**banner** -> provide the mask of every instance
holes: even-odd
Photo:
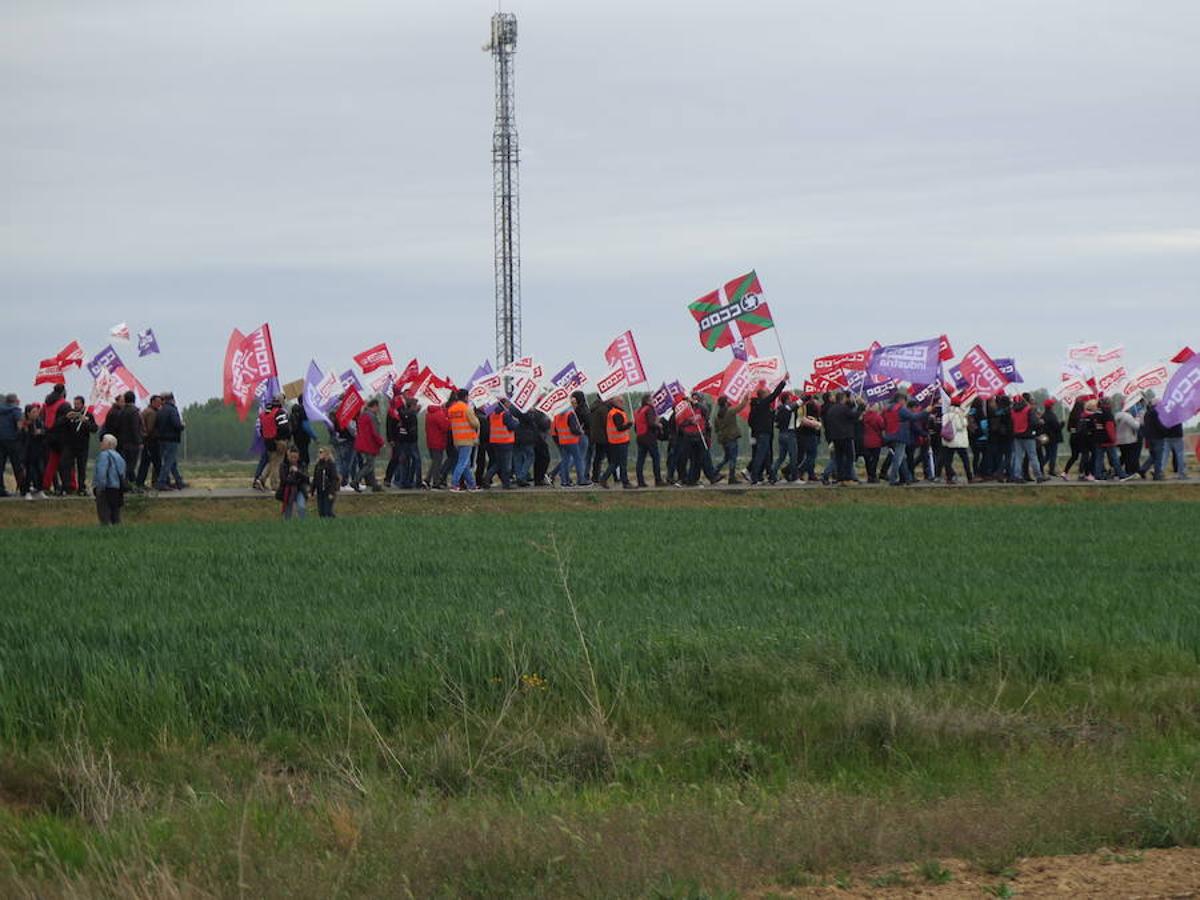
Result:
[[[666,417],[673,409],[675,404],[686,395],[680,382],[676,380],[669,384],[665,383],[652,394],[652,401],[656,415],[660,417]]]
[[[842,370],[842,378],[846,384],[846,388],[855,394],[861,394],[865,388],[866,380],[866,374],[864,370]]]
[[[539,386],[538,382],[533,376],[518,380],[514,385],[512,402],[515,407],[522,412],[528,412],[537,397]]]
[[[86,366],[94,380],[102,369],[111,372],[124,364],[111,343],[98,353]]]
[[[383,368],[374,370],[374,377],[368,380],[367,385],[372,395],[382,395],[390,398],[396,393],[395,388],[399,378],[399,372],[391,364]]]
[[[571,409],[570,392],[566,387],[558,386],[546,394],[535,404],[535,408],[552,419],[559,414]]]
[[[935,396],[940,394],[941,390],[940,382],[935,382],[930,384],[921,386],[914,385],[911,399],[915,401],[920,408],[925,408],[930,404]]]
[[[44,384],[65,384],[65,376],[61,366],[57,358],[41,359],[34,381],[34,387]]]
[[[139,358],[154,354],[160,354],[160,349],[156,337],[152,329],[148,328],[137,333],[138,354]]]
[[[126,366],[120,365],[115,368],[114,373],[120,377],[126,384],[130,385],[130,389],[134,390],[138,397],[144,401],[149,395],[149,391],[133,374]]]
[[[778,356],[753,358],[748,361],[748,373],[753,382],[764,381],[772,388],[785,378],[787,373],[784,368],[782,357]]]
[[[227,349],[224,376],[224,390],[226,401],[234,404],[238,408],[239,418],[244,419],[249,410],[256,386],[269,378],[278,376],[271,339],[269,325],[265,323],[243,337],[236,328],[232,333]]]
[[[1100,347],[1098,343],[1081,343],[1068,346],[1067,353],[1068,359],[1073,360],[1094,361],[1100,352]]]
[[[965,381],[966,386],[973,389],[981,398],[988,399],[1003,393],[1007,382],[995,363],[980,345],[975,345],[963,358],[956,370]]]
[[[605,360],[610,368],[621,367],[624,371],[627,386],[632,387],[646,382],[646,375],[631,331],[628,330],[612,341],[605,352]]]
[[[1090,367],[1073,360],[1066,360],[1061,365],[1061,370],[1062,380],[1078,379],[1086,382],[1092,379],[1092,371]]]
[[[59,365],[64,370],[72,365],[77,368],[81,368],[83,364],[84,353],[82,348],[77,340],[73,340],[57,353],[55,358]]]
[[[1120,360],[1124,353],[1124,345],[1116,345],[1114,347],[1099,351],[1095,358],[1095,364],[1100,365]]]
[[[953,359],[955,355],[947,335],[944,334],[939,337],[939,361],[945,362]]]
[[[1114,392],[1114,388],[1118,388],[1128,380],[1128,374],[1124,366],[1119,366],[1097,379],[1097,387],[1099,392],[1103,395],[1108,395]]]
[[[724,378],[724,370],[723,370],[693,385],[692,393],[699,393],[708,395],[716,398],[720,396],[720,388]],[[685,395],[684,400],[688,399]]]
[[[129,342],[131,338],[130,330],[126,322],[122,322],[110,328],[110,335],[112,338],[126,342]]]
[[[624,367],[614,369],[596,382],[597,393],[601,400],[606,400],[622,391],[626,385],[626,373]]]
[[[996,358],[994,362],[997,368],[1010,384],[1024,383],[1022,378],[1015,366],[1015,360],[1012,358]]]
[[[365,401],[362,395],[353,385],[346,389],[336,409],[334,419],[338,428],[345,430],[350,422],[356,420],[365,407]]]
[[[1169,377],[1169,372],[1165,364],[1151,364],[1140,369],[1121,385],[1121,393],[1128,395],[1136,391],[1157,390],[1167,384]]]
[[[889,402],[899,387],[899,383],[893,378],[881,383],[868,384],[864,389],[863,393],[865,398],[868,403],[876,403]]]
[[[814,358],[813,363],[813,373],[824,375],[841,370],[865,371],[870,354],[868,350],[837,354]]]
[[[759,380],[752,375],[751,366],[746,362],[735,359],[724,370],[718,396],[722,394],[726,396],[733,405],[741,403],[751,389]]]
[[[775,326],[768,305],[761,299],[762,289],[755,272],[751,272],[727,282],[723,289],[714,291],[689,304],[688,308],[698,325],[700,345],[711,352],[727,346]]]
[[[393,359],[385,341],[367,349],[353,356],[353,360],[365,374],[369,374],[385,366],[393,366]]]
[[[1071,378],[1062,383],[1051,395],[1059,400],[1069,409],[1071,408],[1079,397],[1088,395],[1092,392],[1085,379]]]
[[[940,343],[938,337],[927,340],[896,345],[884,345],[872,354],[867,366],[867,375],[878,381],[890,378],[923,385],[936,382],[938,378]]]
[[[536,364],[533,356],[524,356],[511,362],[499,370],[499,374],[516,378],[528,377],[532,376]]]
[[[314,359],[310,361],[304,381],[302,400],[307,417],[314,422],[322,422],[328,426],[333,424],[328,414],[331,407],[336,403],[341,392],[341,385],[333,373],[324,376]]]
[[[130,385],[126,384],[119,375],[106,369],[101,369],[94,379],[89,402],[95,420],[102,428],[110,409],[117,397],[123,394],[130,389]]]
[[[572,360],[557,373],[551,377],[551,382],[556,386],[564,387],[569,391],[577,390],[590,381],[587,377]]]
[[[1159,419],[1163,426],[1170,428],[1183,423],[1200,412],[1200,356],[1193,356],[1176,371],[1165,388],[1163,398],[1158,407]]]

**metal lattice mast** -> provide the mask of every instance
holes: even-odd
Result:
[[[491,18],[491,39],[484,49],[492,53],[495,70],[495,120],[493,141],[495,324],[497,366],[504,366],[521,355],[521,330],[519,227],[519,153],[515,114],[513,62],[517,38],[517,22],[514,14],[498,13]]]

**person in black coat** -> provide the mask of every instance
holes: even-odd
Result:
[[[90,436],[98,430],[93,414],[87,409],[84,397],[75,396],[71,411],[66,414],[63,438],[63,453],[60,465],[60,492],[65,493],[72,489],[80,496],[86,496],[86,476],[90,445]]]
[[[832,403],[825,411],[824,423],[828,437],[834,447],[835,477],[838,484],[848,483],[854,480],[854,440],[856,424],[862,414],[862,408],[852,404],[848,392],[839,392]]]

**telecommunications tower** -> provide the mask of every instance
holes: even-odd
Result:
[[[498,13],[492,16],[490,42],[483,48],[492,53],[495,70],[495,119],[493,141],[495,323],[497,368],[506,365],[521,355],[521,330],[519,227],[519,154],[515,115],[513,60],[517,38],[517,22],[514,14]]]

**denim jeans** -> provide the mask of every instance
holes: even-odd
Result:
[[[164,441],[160,443],[161,465],[157,486],[162,486],[170,484],[173,477],[176,486],[181,487],[184,483],[180,475],[177,465],[177,457],[179,446],[177,442]]]
[[[771,452],[772,432],[761,432],[754,435],[755,444],[753,457],[749,471],[751,483],[756,483],[762,480],[763,471],[767,464]]]
[[[20,493],[23,477],[23,471],[21,462],[21,450],[19,442],[15,440],[0,441],[0,495],[4,494],[3,479],[5,469],[10,463],[16,485],[15,490]]]
[[[576,444],[559,444],[560,457],[559,476],[564,487],[571,486],[571,471],[573,467],[576,481],[581,485],[589,484],[583,456],[582,457],[583,439]]]
[[[340,479],[343,484],[349,484],[353,480],[355,465],[355,453],[352,441],[345,441],[336,444],[336,461]],[[262,475],[260,470],[257,475]]]
[[[300,519],[304,519],[306,514],[306,500],[305,495],[301,492],[297,491],[289,500],[285,505],[283,509],[283,518],[288,521],[293,517],[293,513]]]
[[[722,447],[724,455],[720,463],[716,465],[715,471],[718,476],[727,468],[731,481],[735,478],[739,447],[739,441],[736,439],[723,442]]]
[[[605,482],[611,477],[616,477],[624,485],[629,485],[629,481],[627,468],[629,443],[607,444],[608,454],[608,464],[600,479],[601,482]]]
[[[1154,480],[1162,480],[1164,476],[1163,439],[1149,439],[1149,456],[1141,468],[1139,474],[1143,475],[1152,469]]]
[[[489,444],[489,451],[491,460],[483,479],[485,487],[490,484],[493,477],[498,474],[504,487],[511,486],[513,471],[513,444]]]
[[[1031,469],[1036,479],[1042,479],[1042,471],[1037,453],[1036,440],[1032,438],[1015,438],[1010,469],[1010,480],[1023,480],[1023,469],[1025,461],[1028,460]]]
[[[513,467],[516,480],[520,483],[528,483],[532,477],[532,469],[534,461],[534,448],[533,444],[525,445],[517,444],[513,453]]]
[[[1105,462],[1106,458],[1113,471],[1115,477],[1120,478],[1125,474],[1122,468],[1118,449],[1115,445],[1108,447],[1096,447],[1093,456],[1093,477],[1098,480],[1105,478]]]
[[[799,454],[797,436],[795,431],[791,429],[779,431],[778,438],[779,454],[774,463],[771,474],[772,480],[777,480],[779,471],[786,461],[790,461],[790,480],[798,479],[799,463]]]
[[[451,488],[458,488],[464,476],[469,489],[476,489],[476,484],[471,463],[474,446],[465,445],[456,447],[457,459],[451,475],[450,484]]]
[[[1039,458],[1044,474],[1048,476],[1052,476],[1056,474],[1058,453],[1060,442],[1051,442],[1044,445],[1038,444],[1038,450]]]
[[[816,478],[815,469],[819,447],[819,433],[805,430],[797,432],[797,437],[800,460],[797,478],[806,476],[810,478]]]
[[[1159,452],[1159,461],[1156,477],[1164,476],[1168,457],[1172,457],[1179,479],[1187,479],[1186,461],[1184,451],[1184,439],[1180,437],[1167,437],[1162,440],[1162,446]]]
[[[657,440],[651,440],[645,443],[638,440],[636,460],[636,474],[638,486],[645,486],[644,473],[645,458],[650,457],[653,477],[656,484],[661,483],[661,457]]]
[[[377,484],[375,469],[376,459],[377,454],[368,454],[364,452],[360,452],[356,454],[357,459],[353,483],[356,484],[360,481],[364,481],[369,487],[376,488]]]
[[[913,478],[907,463],[907,447],[902,441],[890,441],[888,446],[892,453],[888,476],[889,483],[894,484],[901,482],[912,482]]]

